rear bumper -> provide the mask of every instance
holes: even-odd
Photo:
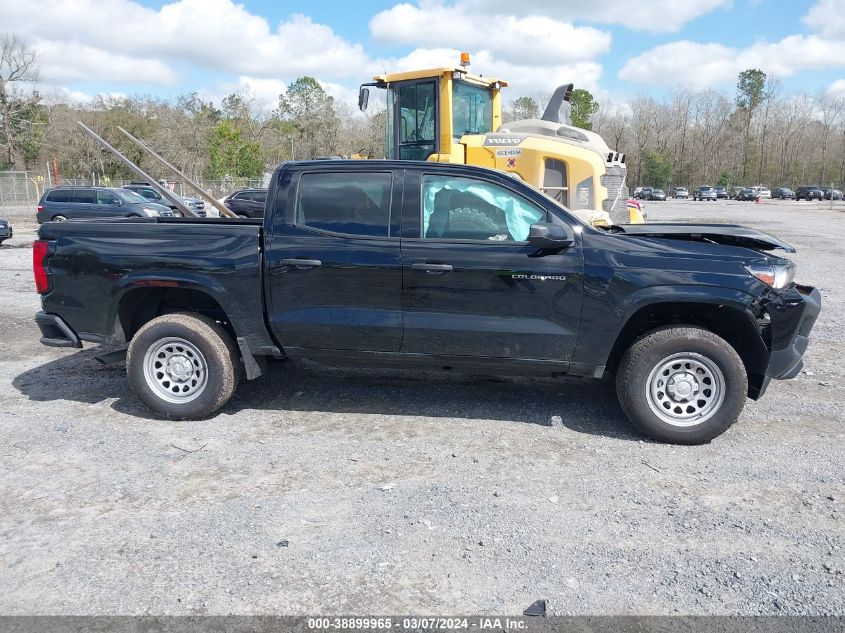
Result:
[[[42,334],[40,341],[43,345],[54,347],[61,347],[82,348],[82,342],[77,334],[60,316],[44,312],[38,312],[34,318]]]

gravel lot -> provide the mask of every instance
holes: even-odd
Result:
[[[308,363],[284,364],[257,383],[243,384],[222,414],[206,422],[167,422],[153,419],[131,394],[121,366],[100,367],[94,348],[74,351],[42,347],[32,317],[40,305],[32,283],[30,245],[35,227],[19,224],[14,241],[0,248],[0,444],[0,614],[108,614],[519,613],[536,599],[546,598],[550,614],[845,614],[845,346],[841,340],[845,317],[845,213],[817,203],[672,202],[647,204],[651,220],[742,222],[781,237],[798,247],[799,280],[820,287],[825,302],[806,357],[805,372],[793,381],[775,382],[761,402],[748,402],[740,423],[708,446],[679,448],[641,440],[622,415],[610,381],[510,378],[388,370],[332,369]]]

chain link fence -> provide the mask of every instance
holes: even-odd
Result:
[[[48,170],[42,172],[32,171],[0,171],[0,212],[10,217],[34,217],[36,207],[43,192],[54,184]],[[225,178],[216,180],[202,180],[197,183],[205,191],[217,199],[221,199],[240,189],[266,187],[267,179]],[[61,186],[88,186],[121,187],[134,182],[142,182],[138,179],[113,179],[95,174],[86,177],[66,178],[61,179]],[[178,195],[189,197],[197,197],[196,192],[184,182],[159,180],[158,182],[168,187]]]

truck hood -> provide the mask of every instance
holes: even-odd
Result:
[[[608,228],[609,232],[617,234],[621,233],[632,236],[706,242],[749,248],[766,251],[781,249],[787,253],[796,253],[794,247],[774,237],[756,230],[739,225],[725,224],[689,224],[656,223],[652,224],[631,224],[613,225]]]

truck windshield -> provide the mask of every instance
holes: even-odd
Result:
[[[492,121],[493,101],[491,92],[488,88],[471,84],[463,81],[455,80],[453,91],[453,123],[454,135],[458,137],[464,134],[480,134],[492,132]]]

